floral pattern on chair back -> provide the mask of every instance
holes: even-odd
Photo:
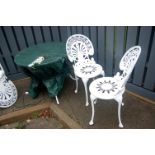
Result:
[[[92,43],[89,39],[89,38],[83,35],[79,34],[75,34],[71,36],[70,36],[67,41],[66,43],[66,47],[67,55],[70,61],[74,63],[74,64],[79,63],[83,63],[91,61],[89,57],[90,55],[91,57],[94,53],[94,49]]]
[[[132,47],[125,53],[120,62],[120,66],[119,64],[120,69],[122,72],[121,76],[120,74],[121,80],[123,81],[123,85],[124,87],[127,82],[131,74],[138,59],[140,55],[141,51],[141,47],[139,46],[135,46],[133,47]]]
[[[3,69],[2,65],[0,63],[0,108],[6,108],[11,106],[16,102],[17,98],[17,90],[15,86],[11,80],[8,80]]]

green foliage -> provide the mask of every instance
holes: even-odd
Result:
[[[32,119],[34,119],[41,117],[39,116],[39,112],[36,112],[32,113],[32,117],[31,115]]]
[[[24,122],[18,122],[16,126],[15,125],[15,129],[25,129],[26,125]]]

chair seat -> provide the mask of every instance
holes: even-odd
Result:
[[[78,77],[83,78],[92,78],[97,76],[101,74],[102,72],[102,66],[97,64],[92,63],[88,63],[88,64],[79,65],[74,67],[75,73]]]
[[[121,88],[118,82],[115,78],[111,77],[104,77],[100,78],[96,80],[93,81],[90,85],[89,89],[92,95],[93,95],[97,98],[104,99],[113,99],[115,95],[116,95],[120,92]]]

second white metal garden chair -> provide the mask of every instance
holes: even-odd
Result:
[[[92,57],[94,53],[94,49],[92,44],[88,37],[85,36],[80,34],[75,34],[71,36],[70,36],[67,41],[66,44],[66,48],[68,59],[73,63],[74,75],[75,73],[76,88],[75,93],[77,93],[78,89],[78,78],[81,78],[83,82],[85,90],[86,98],[86,106],[90,105],[89,104],[88,100],[88,96],[87,83],[90,78],[93,78],[99,75],[100,75],[104,76],[104,72],[101,65],[97,64],[96,63]]]
[[[123,127],[123,125],[121,121],[121,105],[125,105],[124,104],[122,101],[123,97],[122,96],[125,91],[125,87],[128,80],[140,55],[141,51],[141,47],[139,46],[135,46],[131,48],[125,53],[120,62],[119,67],[122,72],[122,73],[117,72],[115,76],[113,77],[107,77],[99,78],[95,80],[91,83],[89,87],[90,93],[91,104],[92,110],[92,114],[91,119],[89,123],[89,125],[93,125],[94,115],[94,105],[97,101],[97,99],[102,99],[106,100],[113,99],[117,102],[118,102],[118,113],[119,127]]]

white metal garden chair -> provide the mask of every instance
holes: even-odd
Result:
[[[67,41],[66,44],[66,48],[68,59],[73,63],[73,67],[75,76],[76,86],[75,93],[77,93],[78,89],[78,79],[81,78],[83,82],[85,90],[86,98],[86,106],[90,105],[89,104],[88,100],[88,96],[87,83],[90,78],[93,78],[99,75],[103,75],[104,77],[104,72],[101,65],[95,63],[94,59],[92,57],[94,53],[94,49],[92,44],[88,37],[85,36],[80,34],[75,34],[71,36],[70,36]]]
[[[97,101],[97,99],[106,99],[104,100],[114,99],[117,103],[118,101],[118,113],[119,127],[123,127],[123,125],[121,121],[121,105],[125,105],[124,104],[122,101],[123,97],[122,96],[125,91],[125,87],[128,80],[137,61],[140,55],[141,51],[141,47],[139,46],[135,46],[131,48],[125,53],[120,62],[119,67],[122,72],[123,73],[117,72],[116,75],[113,77],[107,77],[99,78],[95,80],[91,83],[89,87],[90,93],[91,104],[92,110],[91,121],[90,119],[89,125],[93,125],[94,115],[94,105]]]
[[[15,86],[12,81],[8,80],[6,76],[3,68],[1,64],[0,65],[0,108],[6,108],[11,106],[16,102],[17,98],[17,90]]]

